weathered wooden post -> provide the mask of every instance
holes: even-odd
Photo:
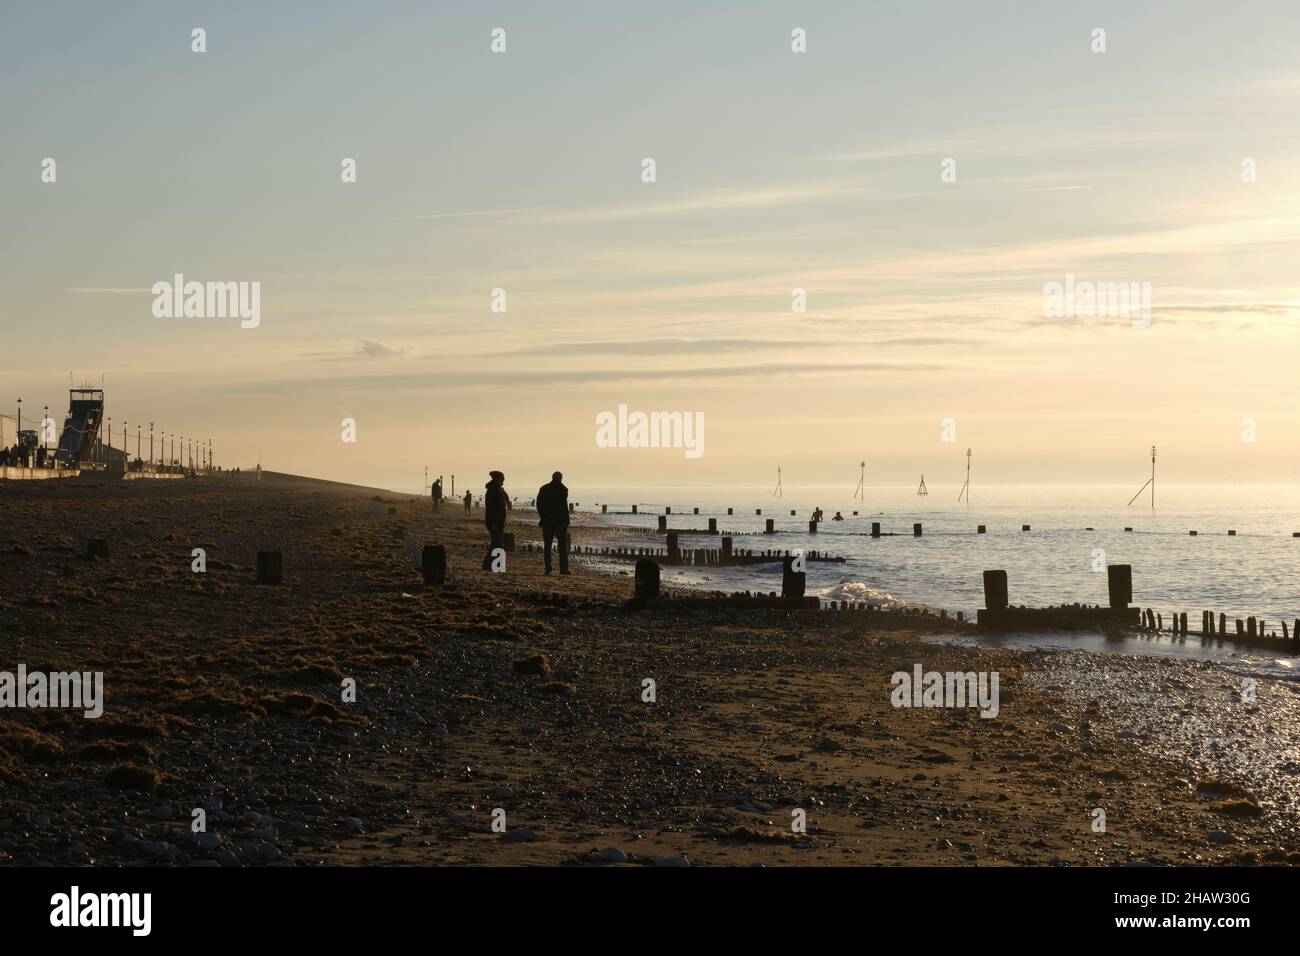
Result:
[[[699,507],[694,507],[693,510],[693,514],[698,516],[699,512]]]
[[[635,598],[643,600],[653,600],[659,596],[660,576],[660,567],[657,562],[646,559],[636,561],[634,577]]]
[[[680,563],[681,559],[681,554],[678,542],[678,532],[674,531],[669,531],[666,536],[667,540],[667,555],[670,563]]]
[[[1198,532],[1195,530],[1190,530],[1189,532],[1189,536],[1197,536]]]
[[[109,558],[109,549],[108,540],[104,538],[89,538],[87,545],[87,555],[91,558]]]
[[[755,512],[756,515],[761,516],[762,514],[762,509],[758,507]]]
[[[986,526],[982,524],[977,526],[977,534],[986,534]]]
[[[816,534],[818,531],[818,522],[815,520],[810,520],[808,524],[808,530],[810,534]]]
[[[729,536],[724,536],[721,540],[721,559],[723,564],[730,563],[733,556],[733,539]]]
[[[1006,570],[984,570],[983,575],[983,581],[985,597],[985,608],[991,612],[1001,611],[1008,607],[1008,579]]]
[[[446,577],[447,563],[445,546],[428,544],[422,548],[421,565],[424,583],[428,585],[444,585]]]
[[[671,506],[666,506],[665,509],[665,515],[671,515],[672,511]]]
[[[782,597],[789,598],[804,598],[806,589],[806,571],[793,571],[794,558],[788,556],[783,559],[782,584]]]
[[[922,524],[918,522],[913,524],[913,533],[915,537],[922,537]]]
[[[264,584],[281,584],[283,579],[283,555],[281,550],[257,551],[257,582]]]
[[[1023,532],[1027,532],[1031,530],[1031,526],[1028,524],[1023,524],[1022,526],[1022,530]]]
[[[1229,537],[1230,536],[1236,536],[1236,532],[1237,533],[1235,529],[1229,529],[1227,533]]]
[[[872,522],[871,529],[871,537],[878,538],[881,536],[881,526],[880,522]]]
[[[775,534],[774,523],[774,519],[770,518],[765,520],[765,534]]]
[[[1227,635],[1227,629],[1226,614],[1220,612],[1218,619],[1217,635],[1221,639]]]
[[[658,516],[658,530],[661,532],[665,532],[667,529],[667,521],[665,516]]]
[[[1132,600],[1132,570],[1131,565],[1112,564],[1107,566],[1107,576],[1109,605],[1112,610],[1123,610],[1127,609]]]
[[[638,514],[638,505],[634,504],[631,507],[631,513],[634,515]]]
[[[602,504],[601,507],[601,513],[603,514],[607,514],[608,505],[606,504]]]
[[[717,533],[717,518],[708,518],[708,529],[709,533],[713,534]]]
[[[1178,624],[1180,634],[1184,636],[1188,635],[1188,617],[1186,612],[1180,612]]]
[[[1244,636],[1244,626],[1241,619],[1235,619],[1236,638],[1240,641]]]
[[[728,507],[727,511],[727,515],[733,515],[733,509],[734,508]]]
[[[1255,639],[1257,635],[1257,622],[1255,616],[1249,616],[1247,619],[1247,638],[1251,640]]]

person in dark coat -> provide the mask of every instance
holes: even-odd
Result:
[[[553,474],[551,482],[539,488],[536,498],[536,507],[543,533],[545,553],[545,572],[548,576],[552,571],[551,545],[554,539],[559,554],[560,574],[569,575],[568,561],[569,551],[568,530],[569,524],[568,489],[562,482],[562,473],[556,470]]]
[[[440,477],[433,484],[431,489],[432,507],[433,512],[438,514],[440,507],[443,496],[442,482]]]
[[[467,490],[463,499],[465,515],[470,516],[472,512],[472,496],[471,492]]]
[[[510,508],[509,497],[503,486],[504,474],[499,471],[490,471],[490,481],[486,483],[484,496],[485,524],[490,536],[490,540],[488,552],[483,561],[483,570],[491,570],[492,552],[496,549],[505,547],[504,531],[507,512]]]

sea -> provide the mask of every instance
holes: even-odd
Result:
[[[832,600],[918,605],[971,615],[983,605],[983,570],[1006,570],[1011,604],[1039,606],[1067,603],[1107,604],[1107,564],[1131,564],[1134,604],[1163,613],[1186,612],[1193,627],[1199,629],[1201,610],[1291,624],[1300,616],[1300,494],[1300,486],[1157,486],[1154,510],[1148,493],[1129,506],[1134,489],[1108,486],[978,488],[959,504],[950,491],[919,496],[914,489],[867,487],[858,499],[847,488],[812,488],[779,497],[751,488],[571,489],[571,497],[599,528],[583,540],[595,546],[634,544],[621,529],[640,528],[652,534],[666,508],[668,529],[707,528],[708,518],[716,518],[720,532],[735,534],[734,548],[815,550],[846,559],[843,563],[808,563],[808,592]],[[695,567],[663,568],[665,583],[706,589],[771,591],[780,589],[779,565],[737,568]],[[720,547],[717,537],[682,535],[681,548]],[[809,518],[818,506],[825,514],[815,533],[809,531]],[[871,538],[871,523],[880,522],[882,538]],[[763,534],[767,518],[774,519],[775,535]]]

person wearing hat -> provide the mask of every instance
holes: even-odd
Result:
[[[501,471],[490,471],[490,481],[486,483],[484,496],[485,524],[490,536],[488,553],[483,560],[483,570],[491,570],[492,554],[498,547],[504,549],[505,544],[504,533],[507,512],[510,507],[509,497],[503,486],[505,476]]]
[[[560,575],[569,575],[568,560],[569,555],[568,530],[569,524],[568,499],[568,489],[562,482],[562,473],[556,470],[553,474],[551,482],[539,488],[536,499],[536,508],[540,518],[539,523],[543,532],[545,555],[545,574],[550,575],[552,571],[551,544],[554,539],[559,556]]]

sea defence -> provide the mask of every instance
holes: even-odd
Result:
[[[69,478],[77,477],[80,473],[80,469],[50,468],[29,468],[17,466],[0,466],[0,480],[35,480]]]

